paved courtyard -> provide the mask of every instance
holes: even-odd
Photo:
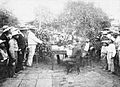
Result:
[[[64,72],[64,67],[56,65],[54,70],[51,70],[51,66],[50,65],[40,64],[38,65],[34,65],[33,67],[29,68],[25,69],[27,70],[21,71],[19,72],[16,78],[8,78],[0,84],[0,87],[120,87],[120,82],[119,77],[111,74],[98,68],[99,67],[89,67],[81,68],[81,73],[79,75],[74,71],[71,73],[67,75],[65,71]]]

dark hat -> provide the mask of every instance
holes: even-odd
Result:
[[[104,28],[104,30],[110,30],[110,28]]]

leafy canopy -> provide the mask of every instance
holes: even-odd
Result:
[[[76,2],[70,1],[72,2],[68,2],[64,11],[59,17],[58,19],[58,23],[56,24],[58,24],[60,29],[65,29],[66,32],[70,31],[68,32],[70,33],[71,31],[71,34],[74,30],[74,34],[78,36],[83,37],[91,38],[95,37],[102,28],[102,22],[107,21],[109,21],[109,19],[107,15],[99,8],[97,8],[92,4],[94,3],[87,3],[80,1]]]

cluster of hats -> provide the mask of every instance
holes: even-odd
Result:
[[[5,32],[6,32],[10,30],[12,28],[6,25],[2,27],[4,33]]]
[[[10,27],[6,25],[4,26],[3,27],[3,32],[5,32],[10,31],[12,34],[12,36],[15,35],[19,34],[19,29],[12,26]]]
[[[111,31],[111,28],[105,28],[102,32],[101,30],[102,37],[101,37],[103,45],[104,44],[108,44],[114,41],[115,41],[115,40],[114,36],[115,32]]]
[[[12,34],[12,36],[22,33],[19,31],[22,30],[20,31],[26,30],[34,30],[38,29],[34,26],[30,25],[19,25],[19,28],[16,28],[12,26],[4,25],[2,28],[4,33],[8,31],[10,31]]]
[[[36,30],[38,29],[34,26],[30,25],[20,25],[19,24],[20,28],[21,31],[26,30]]]

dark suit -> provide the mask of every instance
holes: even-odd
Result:
[[[22,69],[23,69],[24,62],[25,60],[24,55],[26,46],[25,42],[25,38],[20,34],[18,34],[16,35],[20,37],[16,38],[18,45],[19,49],[21,49],[18,53],[18,63],[17,68],[18,66],[18,71]]]

